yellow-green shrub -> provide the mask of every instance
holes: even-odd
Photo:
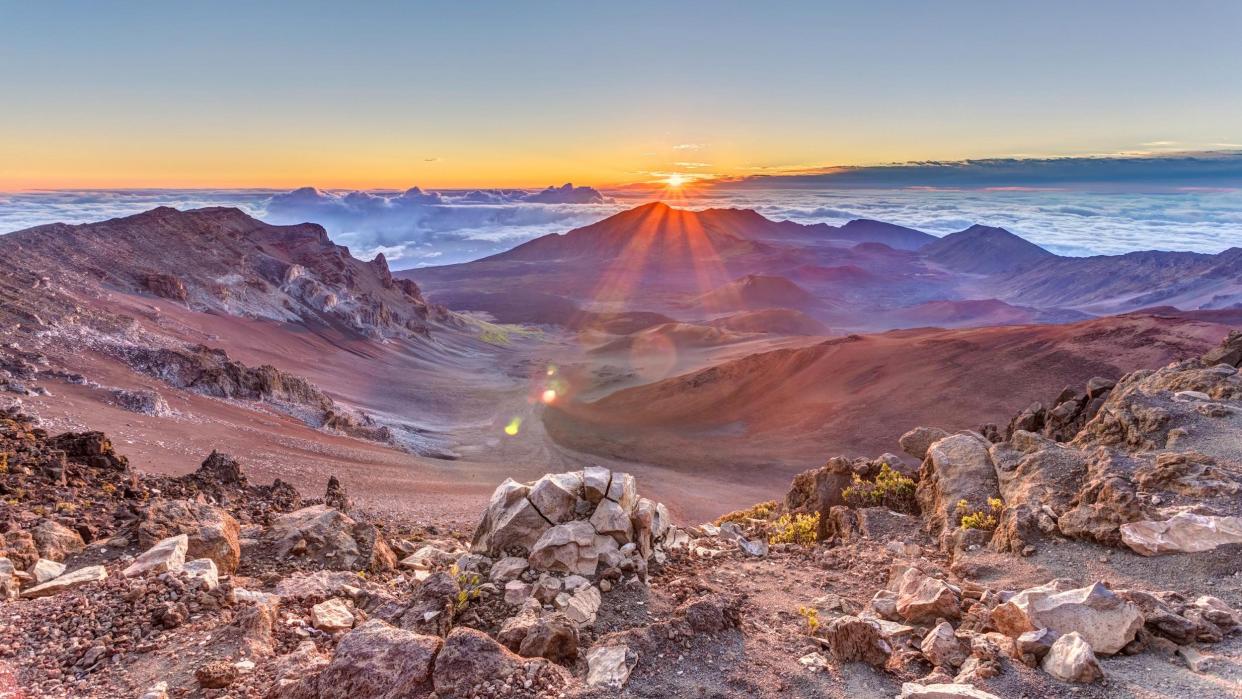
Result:
[[[818,540],[817,533],[820,520],[820,513],[812,514],[783,514],[773,523],[769,537],[770,544],[790,543],[808,545],[814,544]]]
[[[916,485],[914,480],[894,470],[885,462],[873,481],[869,481],[854,473],[851,485],[842,491],[842,496],[847,504],[858,507],[883,506],[898,512],[917,513],[917,504],[915,499]]]
[[[776,510],[777,505],[777,501],[766,501],[755,505],[749,508],[728,513],[718,518],[715,522],[717,527],[725,523],[732,522],[740,524],[745,524],[752,520],[769,520]]]
[[[956,511],[960,519],[960,528],[967,529],[994,530],[998,525],[1000,515],[1004,508],[1003,501],[997,497],[987,499],[988,509],[971,512],[969,504],[966,500],[959,500],[956,506]]]

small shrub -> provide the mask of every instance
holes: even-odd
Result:
[[[883,506],[898,512],[917,513],[917,504],[915,498],[916,484],[913,479],[893,470],[888,464],[883,464],[874,481],[865,480],[855,472],[851,485],[842,491],[842,496],[849,505],[858,507]]]
[[[66,501],[60,501],[56,503],[55,510],[61,513],[69,513],[74,512],[77,508],[74,503]]]
[[[5,453],[0,453],[0,474],[7,474],[9,469],[8,464],[9,455],[8,452],[3,452]]]
[[[818,610],[812,607],[799,607],[798,612],[806,621],[808,634],[814,636],[820,625],[818,617]]]
[[[997,498],[989,498],[987,501],[988,509],[971,512],[969,504],[966,500],[959,500],[955,508],[960,520],[960,527],[964,529],[977,529],[990,531],[997,528],[999,521],[999,517],[1004,508],[1003,500]]]
[[[455,563],[450,569],[450,574],[456,578],[460,588],[455,601],[455,612],[460,613],[466,609],[472,601],[478,600],[481,595],[481,587],[482,581],[480,575],[459,570]]]
[[[817,533],[820,520],[820,513],[812,514],[783,514],[773,523],[769,540],[770,544],[791,543],[806,545],[812,545],[818,540]]]
[[[114,495],[117,489],[115,485],[111,483],[105,483],[101,486],[101,490],[108,495]]]
[[[732,512],[724,515],[715,520],[716,526],[731,522],[739,524],[746,524],[753,520],[770,520],[775,511],[777,506],[777,501],[767,501],[755,505],[749,508]]]

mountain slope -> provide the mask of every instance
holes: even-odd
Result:
[[[382,254],[369,262],[354,259],[344,247],[332,244],[321,225],[274,226],[257,220],[234,208],[209,208],[185,211],[162,207],[141,214],[82,225],[51,224],[0,236],[0,263],[16,274],[46,280],[46,286],[82,290],[96,287],[165,298],[183,304],[191,310],[274,320],[336,324],[366,335],[426,334],[433,322],[449,319],[446,310],[428,303],[415,282],[393,277]],[[42,303],[44,312],[55,312],[54,294],[24,295],[15,288],[9,291],[13,301]]]
[[[724,476],[739,468],[764,467],[783,473],[818,464],[824,452],[857,454],[896,451],[896,439],[910,424],[927,424],[951,430],[974,428],[999,412],[1015,412],[1048,393],[1048,386],[1083,384],[1093,376],[1118,377],[1126,368],[1157,367],[1177,357],[1200,353],[1213,345],[1234,324],[1242,323],[1242,310],[1200,321],[1192,314],[1162,312],[1103,318],[1066,325],[1028,325],[955,330],[904,330],[875,335],[853,335],[802,348],[756,354],[700,371],[617,392],[592,403],[567,403],[548,410],[543,418],[550,434],[556,441],[579,451],[687,469],[718,469]]]
[[[950,234],[924,246],[920,252],[931,260],[959,272],[990,274],[1005,272],[1031,265],[1056,255],[1004,229],[979,225],[975,225],[965,230]]]
[[[815,304],[816,300],[809,292],[784,277],[759,275],[748,275],[696,298],[695,302],[711,312],[718,312],[748,310],[756,310],[768,308],[804,308]]]

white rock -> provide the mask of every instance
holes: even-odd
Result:
[[[814,671],[827,669],[829,664],[826,658],[818,652],[813,652],[799,658],[799,664]]]
[[[597,506],[589,521],[596,531],[601,534],[612,535],[622,543],[631,541],[633,537],[633,529],[630,516],[619,504],[610,500],[602,500]]]
[[[165,681],[161,681],[150,687],[145,693],[141,695],[140,699],[169,699],[168,688],[168,683]]]
[[[528,497],[530,501],[546,519],[554,523],[562,523],[573,519],[577,502],[582,497],[583,485],[583,477],[581,472],[568,472],[570,473],[546,474],[533,484]]]
[[[1063,636],[1072,632],[1078,632],[1092,650],[1104,654],[1115,654],[1132,641],[1144,622],[1143,614],[1135,605],[1120,598],[1107,588],[1098,583],[1084,588],[1064,590],[1054,583],[1021,591],[1006,602],[994,608],[991,615],[993,623],[1004,634],[1016,638],[1023,633],[1041,628],[1049,629]]]
[[[1183,512],[1163,521],[1141,521],[1124,524],[1120,527],[1122,541],[1134,551],[1145,556],[1151,556],[1169,553],[1192,553],[1212,550],[1221,545],[1242,543],[1242,517],[1206,516]]]
[[[636,479],[632,475],[627,473],[613,472],[611,482],[606,497],[620,505],[622,509],[628,512],[632,511],[636,505],[638,499]]]
[[[602,598],[601,594],[598,588],[589,585],[579,588],[570,595],[563,593],[557,597],[558,606],[562,607],[562,611],[571,621],[580,626],[592,624],[595,620]],[[567,595],[564,605],[560,604],[562,595]]]
[[[604,687],[612,689],[619,689],[624,686],[637,660],[637,654],[624,645],[611,645],[592,648],[587,654],[588,673],[587,678],[587,685],[591,687]]]
[[[903,684],[899,699],[1001,699],[995,695],[975,688],[970,684],[950,683],[942,683],[922,685],[916,683],[908,682]]]
[[[126,577],[132,577],[149,573],[161,573],[180,570],[185,562],[185,557],[188,547],[188,535],[181,534],[161,540],[141,555],[121,573]]]
[[[593,504],[601,501],[606,495],[611,477],[611,473],[607,468],[596,466],[587,466],[583,468],[584,497]]]
[[[593,575],[597,566],[599,554],[593,545],[595,538],[595,531],[589,523],[584,521],[572,521],[547,529],[535,543],[531,550],[529,558],[530,565],[536,569],[585,575]]]
[[[219,584],[218,569],[214,561],[208,557],[186,562],[181,569],[181,573],[191,579],[200,580],[206,590],[211,591],[217,589]]]
[[[65,564],[45,559],[39,559],[29,571],[37,584],[48,582],[63,574],[66,568]]]
[[[1093,682],[1103,677],[1103,672],[1090,645],[1078,632],[1071,632],[1061,636],[1052,646],[1042,663],[1044,671],[1057,678],[1068,682],[1085,683]]]
[[[96,565],[79,569],[70,573],[63,574],[46,583],[22,591],[21,596],[25,598],[35,598],[53,595],[66,590],[75,588],[92,582],[101,581],[107,578],[107,572],[103,565]]]
[[[332,598],[313,606],[311,612],[313,626],[323,632],[332,633],[352,628],[355,620],[354,616],[344,601],[339,598]]]

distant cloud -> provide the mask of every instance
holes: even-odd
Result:
[[[424,158],[424,162],[440,162],[442,159],[438,157],[427,157],[429,158]]]
[[[682,151],[697,151],[706,148],[706,144],[694,143],[684,143],[672,146],[673,150]]]
[[[1242,186],[1242,152],[1234,150],[1122,157],[1001,158],[957,161],[929,161],[871,166],[852,166],[821,168],[814,172],[760,174],[738,179],[720,186],[746,187],[819,186],[826,188],[898,188],[921,187],[948,188],[1050,188],[1073,187],[1165,190],[1189,186]]]
[[[680,161],[672,163],[677,167],[689,169],[696,169],[700,168],[711,167],[712,164],[700,162],[692,162]]]

